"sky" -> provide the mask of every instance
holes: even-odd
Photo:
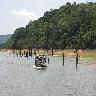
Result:
[[[44,12],[48,11],[52,8],[53,9],[57,9],[61,6],[66,4],[66,2],[70,2],[71,3],[75,2],[80,3],[87,3],[87,1],[90,2],[96,2],[96,0],[0,0],[0,35],[13,34],[16,29],[17,28],[21,27],[25,27],[29,22],[31,20],[37,20],[38,18],[43,16],[44,14]]]

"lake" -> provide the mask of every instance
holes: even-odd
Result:
[[[53,57],[49,56],[49,61],[50,61],[46,70],[35,69],[33,66],[34,66],[34,60],[35,56],[29,57],[28,59],[25,57],[16,57],[16,55],[11,53],[10,56],[8,52],[0,52],[0,96],[96,96],[96,60],[87,59],[83,59],[79,60],[79,63],[77,69],[75,63],[75,58],[65,58],[65,64],[63,67],[62,57]]]

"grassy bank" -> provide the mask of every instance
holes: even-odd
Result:
[[[64,52],[65,57],[76,57],[76,50],[74,49],[66,49],[64,50],[53,50],[53,54],[55,54],[52,56],[62,56]],[[83,60],[83,58],[96,59],[96,50],[78,50],[79,58],[82,58]],[[46,50],[48,51],[44,50],[35,51],[38,53],[36,54],[45,54],[52,55],[52,50]]]

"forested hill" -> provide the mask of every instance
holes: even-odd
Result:
[[[6,47],[5,46],[5,45],[8,40],[12,35],[13,34],[8,34],[6,35],[0,35],[0,48]]]
[[[6,42],[12,35],[13,34],[9,34],[5,35],[0,35],[0,44],[5,43],[6,43]]]
[[[30,48],[28,47],[35,48],[41,48],[48,49],[52,48],[57,49],[71,48],[75,48],[77,46],[82,49],[90,48],[92,49],[96,48],[96,3],[91,2],[76,4],[76,2],[75,2],[72,4],[68,2],[66,4],[62,6],[58,9],[50,9],[50,11],[45,12],[43,17],[41,17],[37,20],[33,21],[30,21],[26,27],[17,28],[14,33],[12,37],[8,40],[7,45],[8,47],[16,49],[19,48]]]

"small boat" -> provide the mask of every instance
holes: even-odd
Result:
[[[38,69],[43,68],[47,68],[46,63],[46,56],[44,55],[38,55],[40,56],[36,56],[35,59],[35,68],[40,68]]]

